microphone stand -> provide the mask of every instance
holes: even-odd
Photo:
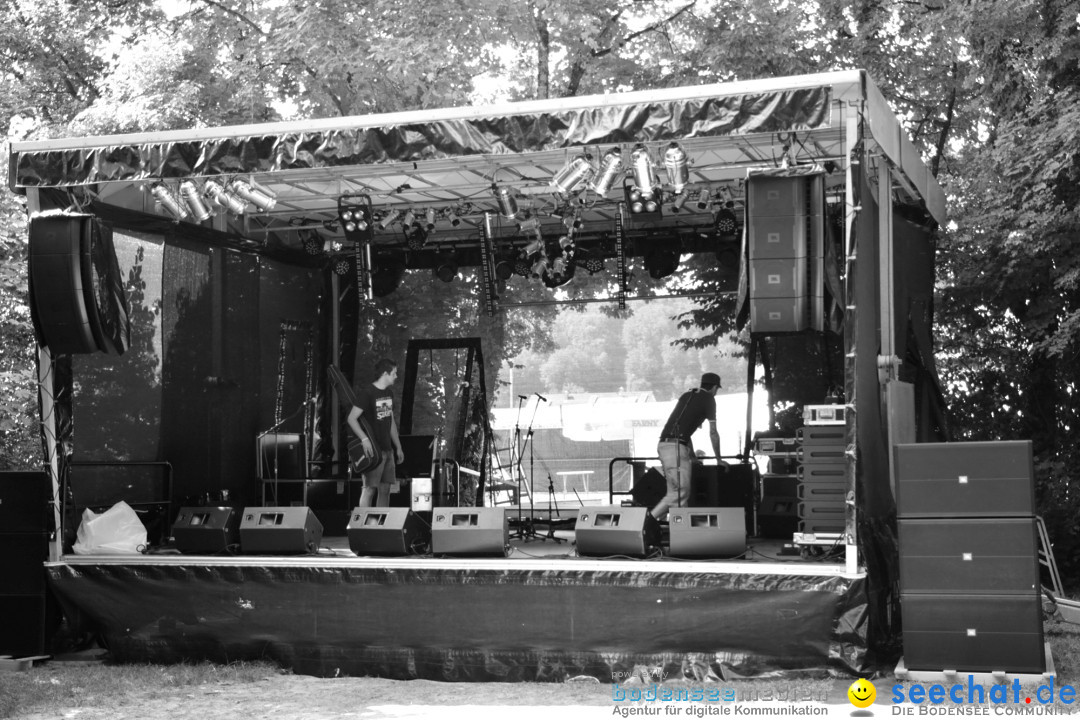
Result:
[[[274,501],[278,502],[279,458],[279,429],[287,422],[297,416],[300,412],[304,411],[309,404],[314,402],[316,398],[309,398],[303,402],[299,408],[292,413],[275,424],[267,430],[257,435],[257,445],[259,450],[258,465],[260,477],[263,473],[263,450],[261,440],[268,435],[274,433],[274,450],[273,475]],[[262,502],[265,507],[265,493],[263,493]],[[306,462],[306,458],[302,459]]]

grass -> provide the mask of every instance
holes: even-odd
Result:
[[[149,688],[159,689],[164,693],[169,690],[219,684],[254,683],[284,672],[278,666],[264,662],[240,662],[223,666],[209,663],[168,665],[112,665],[90,662],[52,662],[24,671],[0,672],[0,718],[14,717],[16,712],[34,712],[58,715],[61,708],[89,706],[117,706],[126,704]]]

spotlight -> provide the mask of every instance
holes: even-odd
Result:
[[[498,188],[493,183],[493,190],[498,201],[500,213],[504,217],[512,220],[516,218],[518,213],[518,204],[511,188],[506,187]]]
[[[664,156],[665,169],[673,190],[677,194],[683,192],[689,181],[688,159],[685,152],[678,144],[673,142],[666,150]]]
[[[534,240],[530,241],[524,248],[524,252],[527,257],[543,251],[545,246],[544,240],[538,232]]]
[[[627,208],[632,219],[646,221],[659,221],[662,216],[662,208],[660,204],[660,193],[647,195],[637,186],[625,184],[624,191]]]
[[[399,218],[402,211],[395,209],[391,209],[383,216],[379,223],[379,227],[384,230],[385,230]]]
[[[372,294],[376,297],[384,297],[395,291],[399,286],[405,274],[406,266],[401,260],[387,257],[376,258],[375,266],[371,274]]]
[[[736,236],[738,225],[737,215],[730,209],[726,208],[722,208],[717,213],[714,222],[718,237],[724,240],[728,240],[732,239]]]
[[[436,222],[436,209],[428,207],[425,212],[425,228],[428,233],[434,231]]]
[[[196,222],[203,222],[211,217],[212,213],[203,202],[198,189],[194,182],[189,180],[185,180],[179,185],[180,193],[186,205]]]
[[[545,286],[549,288],[555,288],[565,284],[572,280],[575,272],[576,266],[574,262],[562,257],[558,257],[553,260],[550,265],[540,273],[541,278]]]
[[[622,152],[617,148],[613,148],[603,155],[601,162],[601,167],[598,175],[592,185],[592,190],[598,195],[603,196],[608,194],[613,186],[622,167]]]
[[[448,283],[453,281],[457,275],[458,271],[458,265],[454,253],[450,252],[439,253],[434,270],[434,274],[441,280]]]
[[[518,225],[519,231],[526,232],[539,230],[541,226],[541,222],[537,216],[531,216],[521,221]]]
[[[511,278],[515,271],[515,262],[513,257],[504,254],[499,256],[496,261],[494,269],[495,276],[498,280],[505,281]]]
[[[408,209],[402,219],[402,226],[407,230],[414,227],[418,227],[419,225],[416,221],[416,216],[412,209]]]
[[[359,205],[350,204],[346,205],[339,205],[339,218],[342,228],[347,235],[354,233],[367,231],[370,226],[370,218],[369,213],[366,207]]]
[[[709,208],[710,202],[710,192],[708,188],[703,188],[699,193],[697,201],[697,208],[700,210],[705,210]]]
[[[204,191],[204,195],[212,201],[213,203],[234,214],[243,214],[246,208],[246,204],[238,198],[224,189],[221,185],[214,181],[210,180],[205,182]]]
[[[671,213],[679,213],[688,199],[688,194],[685,189],[674,196],[671,206]]]
[[[679,262],[679,252],[668,249],[656,249],[649,252],[644,259],[644,265],[650,277],[654,279],[661,279],[671,275],[677,270]]]
[[[519,257],[514,260],[513,269],[514,274],[524,277],[530,277],[532,273],[530,264],[526,257]]]
[[[656,191],[658,185],[654,171],[651,157],[645,145],[639,143],[631,153],[631,160],[636,187],[640,192],[643,198],[652,198]]]
[[[151,192],[155,199],[155,204],[165,209],[170,213],[178,220],[185,219],[188,215],[188,211],[181,203],[179,199],[167,186],[161,183],[157,183],[151,186]]]
[[[547,270],[549,266],[547,258],[542,255],[536,261],[531,264],[530,271],[531,275],[535,277],[541,277]]]
[[[590,157],[586,154],[582,153],[573,158],[553,177],[551,184],[556,190],[564,194],[570,194],[583,183],[588,181],[595,173],[596,169],[590,161]]]
[[[229,188],[235,195],[253,205],[262,211],[267,212],[271,210],[276,204],[276,200],[270,193],[259,187],[254,187],[250,184],[241,180],[237,179],[229,183]]]

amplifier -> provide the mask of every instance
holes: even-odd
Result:
[[[903,444],[895,446],[897,508],[899,517],[956,517],[992,516],[1009,517],[1035,515],[1032,449],[1030,441],[980,442]]]
[[[1045,669],[1045,660],[1041,605],[1038,593],[1032,592],[1025,595],[955,595],[902,593],[904,664],[911,670],[961,670],[971,672],[1042,673]]]
[[[433,510],[433,518],[431,530],[433,553],[437,555],[497,555],[506,556],[509,543],[509,524],[505,509],[497,507],[484,508],[472,507],[438,507]]]
[[[898,520],[900,563],[900,588],[903,593],[983,593],[996,594],[1036,592],[1040,586],[1036,522],[1034,518],[1022,519],[995,518],[991,519],[902,519]]]
[[[799,445],[838,445],[842,447],[846,445],[846,428],[842,425],[817,425],[815,426],[805,426],[796,430],[796,438]]]
[[[353,511],[347,527],[350,548],[357,556],[385,555],[400,556],[425,552],[430,542],[430,531],[426,523],[414,512],[408,508],[398,507],[357,507]]]
[[[245,508],[240,525],[241,548],[244,553],[289,554],[317,553],[322,539],[323,531],[322,525],[309,508],[300,506],[266,507]]]
[[[674,508],[669,511],[669,552],[672,557],[708,557],[713,558],[742,556],[746,549],[746,531],[745,516],[741,508],[721,507],[717,508]]]
[[[584,556],[607,556],[622,555],[634,557],[645,557],[661,546],[660,526],[645,507],[601,506],[579,507],[575,530],[575,538],[577,553]],[[669,518],[674,509],[669,512]]]
[[[806,405],[803,410],[803,420],[805,425],[844,425],[846,422],[846,405]]]
[[[231,549],[238,550],[240,539],[239,531],[240,515],[236,509],[229,507],[183,507],[179,511],[173,526],[172,531],[175,547],[183,553],[204,554],[213,554],[225,552]]]

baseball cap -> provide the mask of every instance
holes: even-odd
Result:
[[[710,372],[702,374],[701,381],[701,386],[714,386],[721,387],[721,380],[718,374]]]

